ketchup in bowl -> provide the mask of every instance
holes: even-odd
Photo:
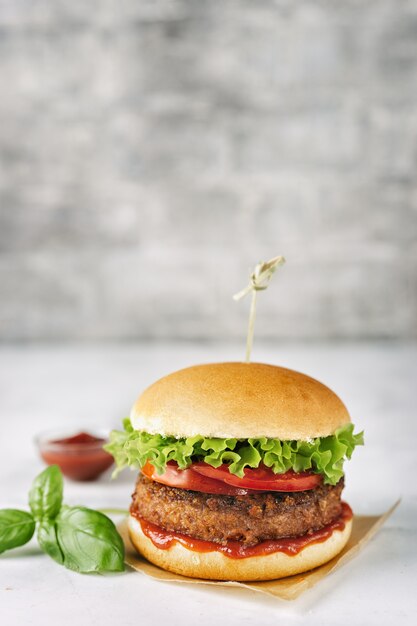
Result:
[[[107,442],[107,437],[102,433],[93,434],[85,431],[80,431],[73,435],[60,437],[57,433],[46,434],[38,437],[37,442],[40,454],[45,463],[49,465],[57,464],[65,476],[76,481],[93,481],[112,465],[113,461],[113,457],[103,449],[103,445]]]

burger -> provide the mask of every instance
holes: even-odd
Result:
[[[218,580],[250,581],[275,579],[307,571],[329,561],[343,549],[351,535],[352,511],[341,499],[344,482],[343,462],[350,458],[356,445],[363,445],[363,433],[355,434],[347,409],[335,393],[313,378],[290,369],[259,363],[228,362],[192,366],[165,376],[146,389],[135,403],[122,431],[113,431],[107,450],[112,453],[119,469],[127,466],[140,469],[133,495],[128,524],[130,538],[137,551],[152,563],[166,570],[190,577]]]

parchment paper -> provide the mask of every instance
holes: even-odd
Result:
[[[204,579],[195,579],[168,572],[152,564],[142,557],[133,549],[128,534],[126,520],[119,524],[118,529],[124,541],[126,549],[125,563],[134,569],[154,579],[169,582],[175,582],[193,584],[207,584],[224,587],[235,587],[244,588],[263,593],[285,600],[293,600],[312,587],[329,574],[339,568],[353,558],[377,532],[400,503],[399,499],[387,512],[378,516],[353,516],[352,533],[349,541],[342,552],[329,562],[311,571],[301,574],[276,580],[260,582],[212,581]]]

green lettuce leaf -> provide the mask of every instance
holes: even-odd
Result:
[[[298,472],[309,470],[323,475],[325,484],[335,485],[343,475],[343,464],[346,459],[350,459],[355,446],[364,444],[363,432],[354,435],[354,424],[348,424],[336,430],[334,435],[315,438],[307,441],[264,438],[237,439],[233,438],[208,438],[200,436],[179,439],[169,436],[155,435],[133,429],[130,421],[128,417],[123,421],[124,431],[112,431],[109,443],[103,447],[113,455],[117,466],[116,473],[125,467],[142,468],[148,460],[156,469],[159,474],[163,474],[168,461],[175,461],[181,469],[186,469],[193,461],[203,461],[216,468],[224,463],[229,464],[229,472],[243,478],[245,467],[256,468],[262,463],[272,469],[274,473],[283,473],[290,469]]]

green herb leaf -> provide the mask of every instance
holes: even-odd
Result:
[[[58,542],[56,525],[55,521],[49,520],[40,521],[37,531],[37,539],[40,546],[43,551],[60,564],[64,564],[64,557]]]
[[[320,437],[307,441],[293,440],[283,441],[271,438],[232,439],[210,438],[199,436],[179,439],[150,434],[143,431],[135,431],[127,417],[124,421],[124,431],[113,431],[110,436],[110,441],[104,448],[114,456],[118,472],[126,466],[140,468],[148,461],[153,464],[159,474],[164,473],[168,460],[176,461],[180,469],[186,469],[193,461],[203,461],[214,467],[218,467],[224,463],[228,463],[230,472],[238,476],[243,477],[245,467],[256,468],[262,463],[277,473],[283,473],[291,469],[297,472],[309,470],[323,475],[325,483],[335,485],[343,475],[343,461],[350,458],[355,447],[363,444],[363,433],[353,434],[354,426],[350,423],[336,430],[332,436]]]
[[[15,509],[4,509],[0,511],[0,553],[26,544],[33,536],[35,529],[35,521],[30,513]]]
[[[62,504],[63,494],[63,479],[61,471],[57,465],[51,465],[38,475],[33,482],[29,495],[29,501],[30,507],[35,519],[40,520],[45,518],[52,519],[58,515]]]
[[[63,563],[67,568],[83,573],[109,571],[124,571],[124,544],[112,521],[102,513],[80,506],[74,507],[63,507],[56,519],[56,534],[58,543],[63,556]]]

